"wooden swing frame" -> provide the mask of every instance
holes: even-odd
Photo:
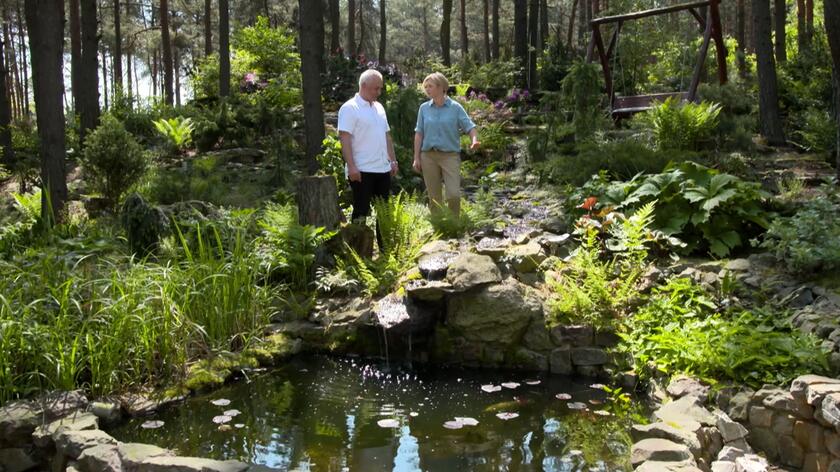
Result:
[[[727,80],[726,59],[726,49],[723,41],[719,9],[718,6],[721,0],[705,0],[689,3],[594,19],[589,22],[592,28],[591,39],[587,52],[587,62],[592,62],[596,51],[604,73],[606,92],[609,98],[611,115],[616,120],[628,117],[636,113],[650,109],[654,102],[661,101],[674,97],[687,101],[695,101],[702,71],[711,41],[715,41],[719,84],[725,84]],[[624,22],[652,16],[657,16],[686,10],[695,18],[703,32],[703,39],[695,66],[690,86],[688,92],[677,92],[630,96],[616,96],[613,86],[612,73],[609,62],[615,52],[620,32]],[[605,48],[600,26],[612,23],[616,23],[608,48]],[[698,9],[708,7],[706,18],[701,17]]]

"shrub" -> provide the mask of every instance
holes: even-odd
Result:
[[[801,129],[796,133],[804,142],[810,151],[833,153],[837,146],[837,123],[827,110],[810,108],[806,110],[801,117],[802,122]]]
[[[104,115],[99,126],[87,138],[83,156],[83,166],[92,187],[103,195],[111,207],[115,208],[123,194],[144,175],[148,166],[148,160],[142,148],[117,119],[109,115]]]
[[[389,86],[383,101],[391,131],[391,135],[395,144],[407,147],[413,147],[414,132],[417,119],[417,114],[420,103],[424,100],[424,95],[415,87],[409,87]]]
[[[469,76],[467,82],[476,89],[483,91],[502,90],[506,90],[514,87],[519,69],[515,59],[509,60],[494,60],[476,67]]]
[[[717,148],[723,150],[739,150],[750,151],[754,146],[752,138],[757,126],[755,107],[757,100],[753,92],[746,88],[733,83],[728,83],[723,85],[711,84],[701,84],[698,90],[698,96],[703,102],[718,103],[722,106],[718,118],[718,123],[713,133]]]
[[[718,123],[718,118],[721,108],[719,104],[704,102],[699,104],[691,103],[680,103],[678,99],[671,97],[665,101],[656,105],[645,113],[638,115],[636,119],[651,129],[657,148],[663,150],[698,150],[702,141],[709,140]]]
[[[192,133],[194,129],[194,125],[192,119],[179,116],[179,117],[168,119],[162,118],[153,122],[154,125],[159,134],[165,139],[168,145],[177,153],[181,153],[185,151],[188,146],[192,143]]]
[[[573,64],[562,83],[562,91],[567,108],[572,112],[571,122],[575,131],[575,140],[581,142],[590,139],[602,124],[605,118],[605,114],[602,108],[601,75],[596,65],[583,62]]]

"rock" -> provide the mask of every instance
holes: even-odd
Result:
[[[503,259],[510,263],[514,270],[521,273],[526,273],[535,271],[539,266],[542,261],[546,259],[547,255],[538,243],[532,241],[526,244],[514,246],[505,251],[505,255]]]
[[[573,366],[571,360],[571,352],[569,348],[558,348],[551,351],[550,358],[550,370],[552,374],[570,375],[573,371]]]
[[[824,434],[824,447],[826,451],[830,453],[834,457],[840,457],[840,435],[835,432],[829,432]],[[810,451],[819,452],[824,452],[811,445],[807,444],[803,446]],[[795,436],[798,442],[801,438]]]
[[[686,461],[677,462],[655,461],[646,461],[639,465],[635,470],[635,472],[702,472],[702,469],[698,468],[691,459]]]
[[[409,297],[413,299],[425,301],[440,301],[445,295],[445,294],[452,290],[452,285],[443,281],[413,280],[405,285],[406,292]]]
[[[111,423],[118,421],[122,416],[121,406],[120,406],[119,402],[112,402],[96,401],[90,403],[88,406],[88,411],[104,422]]]
[[[531,293],[527,287],[512,279],[507,279],[504,283],[482,287],[464,293],[454,294],[450,297],[447,309],[447,325],[462,331],[466,340],[505,345],[509,345],[520,342],[523,335],[531,320],[543,317],[541,300]]]
[[[98,417],[91,413],[86,412],[67,416],[43,426],[37,427],[33,433],[32,438],[35,445],[42,448],[47,448],[53,443],[53,435],[61,428],[71,431],[92,430],[98,429]]]
[[[749,408],[749,423],[751,426],[763,428],[770,428],[772,423],[772,411],[768,408],[757,406],[753,406]]]
[[[822,472],[827,471],[831,462],[831,457],[827,454],[813,453],[809,453],[805,455],[805,460],[803,465],[802,472]]]
[[[446,275],[449,266],[459,253],[455,252],[437,252],[435,253],[421,255],[418,261],[418,268],[422,276],[428,280],[442,280]]]
[[[536,351],[547,352],[553,349],[553,345],[551,341],[548,328],[546,327],[544,319],[541,317],[531,321],[523,337],[523,345],[527,348]]]
[[[793,436],[798,444],[810,452],[826,452],[826,447],[825,430],[818,424],[808,421],[796,421],[793,430]]]
[[[717,460],[720,461],[730,462],[734,463],[737,458],[744,456],[748,452],[743,449],[738,448],[731,446],[724,446],[717,456]]]
[[[607,354],[603,349],[592,347],[577,347],[571,349],[571,357],[573,365],[578,366],[598,366],[606,364],[609,362],[609,358]]]
[[[119,400],[124,410],[132,417],[148,415],[166,405],[184,400],[184,396],[174,397],[151,398],[145,395],[133,393],[129,393],[119,397]],[[291,323],[283,323],[285,325]]]
[[[751,263],[748,259],[741,258],[737,259],[733,259],[728,262],[727,263],[724,268],[729,271],[746,272],[751,269]]]
[[[551,338],[555,345],[562,346],[570,346],[575,347],[590,346],[594,344],[594,330],[592,326],[588,325],[561,325],[553,327],[550,332]]]
[[[7,448],[5,449],[0,449],[0,470],[7,472],[23,472],[32,469],[39,464],[23,449],[19,448]]]
[[[116,445],[118,441],[103,431],[99,430],[87,430],[77,431],[61,428],[53,436],[55,441],[57,450],[61,453],[73,459],[77,459],[83,450],[102,444],[111,444]]]
[[[801,468],[804,462],[805,451],[790,435],[785,435],[780,437],[778,442],[779,460],[783,465],[785,465],[796,468]]]
[[[737,472],[737,468],[735,462],[725,461],[716,461],[711,463],[711,472]]]
[[[631,449],[631,463],[635,466],[647,461],[662,461],[666,462],[690,460],[693,458],[687,446],[664,439],[651,438],[645,439],[634,444]]]
[[[670,382],[666,390],[671,397],[680,398],[690,395],[696,396],[704,403],[708,398],[709,387],[704,385],[697,379],[685,376],[677,376]]]
[[[697,397],[691,396],[687,396],[671,402],[664,405],[653,414],[662,421],[666,422],[681,421],[688,419],[693,420],[705,426],[715,426],[717,422],[717,418],[709,411],[704,407],[702,402]]]
[[[820,410],[822,418],[837,430],[840,430],[840,393],[833,393],[826,395],[821,403]]]
[[[670,424],[662,422],[658,422],[645,425],[632,425],[631,435],[634,441],[652,438],[666,439],[687,446],[692,454],[696,457],[700,456],[702,452],[702,445],[695,431],[682,428],[680,424]],[[699,430],[699,424],[697,426]]]
[[[79,454],[78,459],[79,469],[86,472],[123,472],[124,469],[115,444],[100,444],[95,446],[85,449]]]
[[[571,240],[569,232],[560,235],[547,233],[536,240],[550,255],[561,257],[565,257],[569,252],[569,248]]]
[[[748,454],[735,460],[737,472],[765,472],[769,470],[769,465],[766,459],[754,454]]]
[[[831,393],[840,393],[840,384],[835,384],[824,383],[820,384],[816,384],[807,386],[805,400],[807,404],[819,408],[825,396]]]
[[[13,402],[0,409],[0,447],[5,446],[16,446],[28,443],[31,435],[35,429],[40,423],[43,410],[34,403],[26,402]]]
[[[756,427],[750,429],[750,434],[748,438],[749,444],[756,450],[764,453],[768,459],[773,460],[778,459],[779,447],[779,438],[773,431],[768,428],[762,428]]]
[[[208,459],[189,457],[154,457],[143,461],[142,466],[143,472],[243,472],[249,469],[248,464],[236,461],[220,461]]]
[[[796,418],[791,415],[782,413],[777,413],[773,415],[771,430],[780,435],[786,435],[791,436],[793,435],[794,423],[796,422]]]
[[[263,161],[267,155],[267,152],[263,150],[254,148],[231,148],[220,150],[207,152],[206,156],[215,158],[222,162],[235,162],[245,164],[251,164]]]
[[[153,457],[174,456],[172,451],[148,444],[136,443],[120,443],[118,447],[118,453],[126,469],[130,470],[135,469],[139,471],[143,461]]]
[[[742,422],[747,421],[749,416],[749,405],[752,396],[750,392],[739,392],[733,396],[728,405],[727,412],[731,419]]]
[[[451,243],[447,241],[443,240],[434,240],[429,242],[422,246],[419,252],[421,255],[452,251],[453,247]]]
[[[67,415],[75,411],[84,409],[88,404],[88,400],[81,390],[67,391],[53,392],[45,396],[41,402],[44,409],[45,416],[50,420]]]
[[[519,348],[515,354],[515,358],[514,365],[519,368],[527,370],[540,371],[549,371],[549,360],[547,356],[525,348]]]
[[[308,343],[317,344],[322,342],[324,338],[325,330],[324,326],[307,321],[291,321],[289,322],[277,323],[269,325],[266,329],[266,334],[283,334],[293,338],[299,338]],[[149,413],[156,409],[156,404],[152,403],[150,404],[141,400],[138,405],[142,413],[142,408],[149,408]],[[132,413],[132,410],[126,409],[133,416],[138,416],[140,413]]]
[[[499,282],[501,281],[501,274],[499,269],[490,257],[469,253],[465,253],[460,255],[453,260],[447,272],[446,280],[452,284],[454,290],[461,291],[465,291],[480,285]]]
[[[745,438],[748,434],[748,430],[741,424],[730,419],[729,416],[722,412],[717,414],[717,421],[716,426],[720,432],[724,443],[730,443],[739,439]]]
[[[567,233],[569,228],[568,224],[564,219],[557,216],[551,216],[544,219],[539,222],[539,227],[544,230],[553,233],[560,234]]]
[[[603,347],[612,347],[618,344],[621,340],[614,330],[610,329],[595,330],[595,340],[594,338],[595,345]]]
[[[792,414],[798,414],[800,408],[799,404],[790,392],[780,389],[774,389],[771,394],[766,396],[762,401],[763,405],[774,410]]]
[[[511,246],[511,240],[504,238],[485,237],[478,241],[475,247],[476,252],[481,255],[485,255],[490,257],[494,260],[499,260],[504,255],[507,248]]]

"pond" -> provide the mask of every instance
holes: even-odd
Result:
[[[248,378],[145,418],[134,419],[108,432],[121,441],[149,443],[176,450],[179,454],[220,459],[234,459],[286,470],[339,471],[454,471],[495,470],[598,471],[629,470],[629,427],[645,410],[637,401],[608,392],[590,380],[513,372],[426,367],[407,369],[367,360],[349,358],[315,357],[295,359],[281,368],[247,373]]]

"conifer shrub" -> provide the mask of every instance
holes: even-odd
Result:
[[[129,188],[137,182],[145,173],[148,167],[148,160],[144,151],[131,134],[127,131],[119,120],[109,115],[104,115],[99,126],[90,134],[85,143],[85,148],[83,152],[83,168],[91,188],[102,195],[106,200],[111,209],[115,209],[121,198]]]

